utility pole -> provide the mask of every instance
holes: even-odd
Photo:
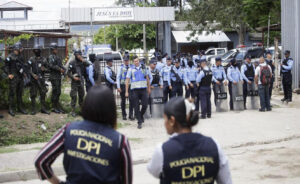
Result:
[[[147,25],[143,24],[143,43],[144,57],[146,60],[147,62],[148,58],[146,58],[147,54],[146,41],[146,26]],[[145,0],[143,1],[143,5],[145,8]]]
[[[90,21],[91,33],[92,39],[91,40],[92,52],[93,54],[93,42],[94,38],[93,25],[93,8],[90,8]]]
[[[269,44],[270,34],[270,15],[269,13],[268,22],[268,30],[267,43],[267,48],[269,48]]]
[[[104,27],[104,42],[106,45],[106,37],[105,24]]]
[[[117,36],[118,32],[118,27],[116,25],[115,35],[116,33],[116,51],[118,51],[119,50],[118,45],[118,34]]]
[[[70,1],[72,0],[69,0],[68,2],[69,4],[68,5],[68,9],[69,17],[68,15],[69,20],[68,27],[68,31],[70,34],[70,6],[71,2]]]

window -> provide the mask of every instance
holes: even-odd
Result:
[[[224,60],[233,55],[234,53],[234,51],[230,51],[226,53],[222,56],[222,60]]]
[[[217,49],[217,55],[221,55],[225,53],[225,49]]]
[[[25,19],[25,15],[24,11],[3,11],[2,14],[3,12],[2,17],[4,19]]]
[[[215,55],[215,50],[210,50],[210,51],[205,54],[207,55]]]
[[[38,44],[39,46],[44,47],[45,38],[43,37],[34,37],[34,45]]]
[[[58,46],[60,47],[64,47],[65,45],[65,39],[63,38],[58,38]]]

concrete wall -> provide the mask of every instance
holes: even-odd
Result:
[[[225,33],[228,37],[233,43],[233,48],[236,48],[239,44],[239,37],[237,33],[238,32],[225,32]],[[245,41],[245,45],[248,46],[252,46],[253,43],[262,42],[260,39],[260,41],[252,40],[250,38],[249,33],[246,33]],[[231,49],[230,47],[229,49]]]
[[[293,75],[293,88],[297,88],[299,87],[299,83],[300,77],[299,73],[300,47],[300,36],[299,38],[300,30],[300,1],[298,0],[281,0],[281,18],[282,44],[283,48],[282,51],[286,50],[290,50],[291,52],[291,56],[294,60]]]

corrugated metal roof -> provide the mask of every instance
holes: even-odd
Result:
[[[189,43],[193,41],[200,43],[215,42],[227,42],[231,41],[224,32],[220,31],[215,31],[215,33],[208,33],[205,31],[202,32],[202,34],[196,34],[196,35],[191,37],[190,34],[191,36],[192,31],[172,31],[172,33],[177,43]]]

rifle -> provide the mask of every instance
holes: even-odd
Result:
[[[182,84],[182,80],[178,74],[178,72],[177,74],[174,70],[172,65],[171,70],[171,72],[175,75],[176,79],[177,82],[181,82]]]
[[[76,72],[77,73],[72,76],[77,77],[81,78],[80,79],[79,82],[80,80],[80,85],[83,86],[84,86],[84,76],[82,74],[81,69],[77,63],[75,66]]]

